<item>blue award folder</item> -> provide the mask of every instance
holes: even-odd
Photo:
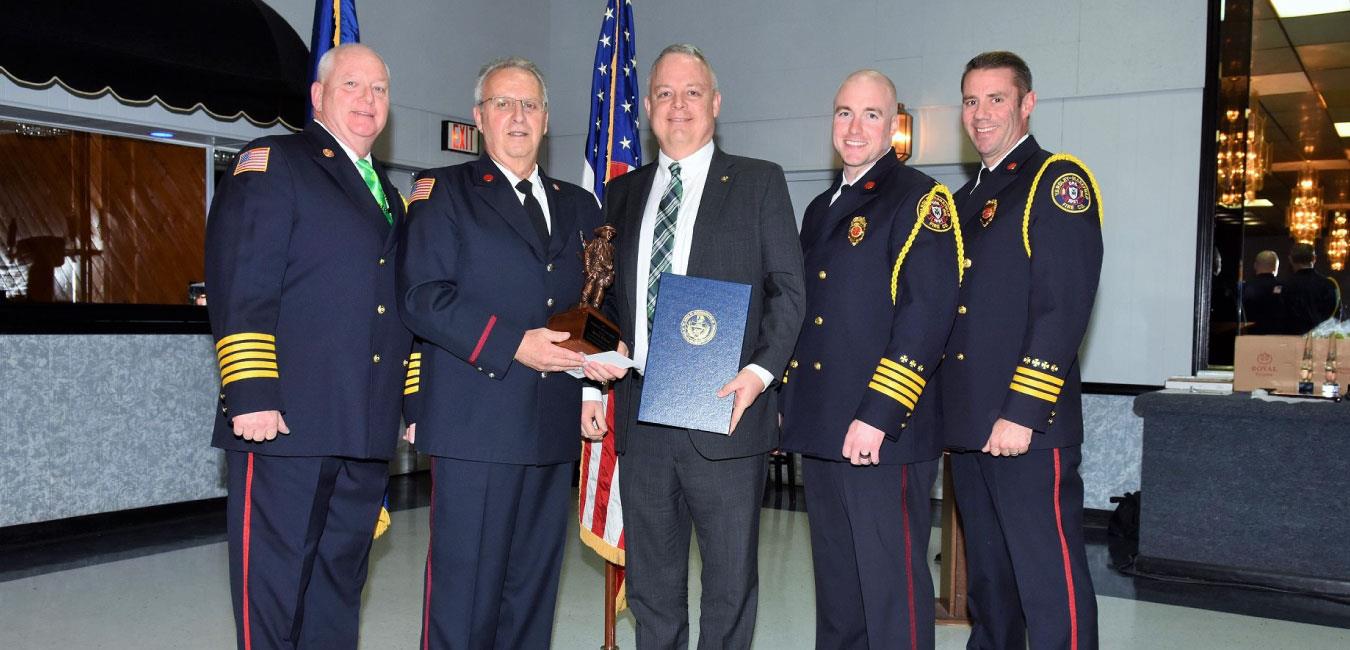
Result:
[[[645,422],[725,434],[729,432],[734,395],[718,399],[717,391],[738,374],[751,293],[749,285],[667,273],[661,276],[649,345],[638,419]]]

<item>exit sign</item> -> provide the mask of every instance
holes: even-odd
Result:
[[[448,120],[443,120],[442,125],[442,150],[475,155],[480,153],[478,130],[474,124]]]

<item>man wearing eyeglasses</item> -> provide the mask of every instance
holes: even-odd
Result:
[[[540,144],[548,126],[547,89],[539,69],[527,59],[507,58],[488,63],[478,75],[473,113],[487,153],[474,162],[422,172],[414,182],[398,271],[398,288],[404,322],[420,339],[416,382],[419,411],[413,440],[419,451],[432,455],[431,540],[424,580],[423,648],[540,648],[549,647],[571,496],[571,468],[579,453],[580,381],[562,372],[582,367],[583,355],[558,346],[569,335],[545,328],[548,316],[573,306],[582,290],[581,233],[591,233],[602,221],[595,199],[579,187],[547,177],[537,164]]]

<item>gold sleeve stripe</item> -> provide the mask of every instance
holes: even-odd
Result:
[[[411,360],[408,366],[410,368],[420,368],[421,363],[420,360]]]
[[[914,408],[914,402],[907,397],[897,393],[882,385],[872,382],[867,386],[872,389],[895,400],[908,408],[912,411]]]
[[[418,392],[419,388],[415,386],[405,388],[404,393],[405,396],[414,394]]]
[[[250,360],[261,360],[276,361],[277,357],[274,352],[264,351],[244,351],[234,353],[220,359],[219,364],[222,368],[237,361]]]
[[[414,352],[409,356],[410,360],[420,360],[422,357],[422,353],[418,352]]]
[[[218,359],[222,359],[231,354],[238,352],[250,350],[255,350],[266,351],[275,354],[275,344],[266,342],[237,342],[223,348],[218,351]]]
[[[1052,375],[1028,368],[1020,366],[1016,368],[1016,372],[1023,375],[1059,386],[1063,386],[1064,381]]]
[[[1104,209],[1098,184],[1091,170],[1080,160],[1073,155],[1061,153],[1050,156],[1042,165],[1035,176],[1025,205],[1022,228],[1024,247],[1027,257],[1031,258],[1031,249],[1029,233],[1030,216],[1039,183],[1044,173],[1052,163],[1059,161],[1069,161],[1081,167],[1086,173],[1092,192],[1096,193],[1097,207],[1100,226],[1104,221]]]
[[[240,361],[221,368],[222,377],[227,376],[238,371],[250,369],[261,369],[278,370],[278,364],[274,361]]]
[[[417,387],[420,383],[420,379],[415,377],[410,377],[405,382],[405,387]]]
[[[910,398],[912,401],[917,402],[920,394],[907,385],[899,383],[879,374],[875,374],[871,379],[871,382],[885,386]]]
[[[1055,396],[1047,394],[1037,390],[1020,385],[1016,383],[1013,383],[1009,385],[1012,390],[1052,403],[1052,404],[1057,402],[1057,398]]]
[[[1061,392],[1060,388],[1048,383],[1035,380],[1019,375],[1014,375],[1013,382],[1021,385],[1043,391],[1049,394],[1058,396]]]
[[[902,365],[897,362],[887,358],[881,358],[881,365],[891,369],[895,370],[908,377],[921,387],[925,386],[926,382],[921,376],[910,369]]]
[[[275,336],[270,334],[246,332],[226,336],[220,339],[216,344],[216,349],[219,350],[223,347],[237,341],[250,340],[264,341],[274,343],[275,341]]]
[[[907,387],[917,395],[923,393],[923,388],[908,378],[895,372],[883,367],[878,367],[875,376],[884,377],[891,381],[898,383]]]
[[[420,377],[420,370],[416,369],[410,369],[406,376],[409,378]]]
[[[221,383],[222,387],[236,381],[255,378],[262,378],[279,379],[279,375],[277,371],[271,370],[248,370],[250,371],[237,372],[223,378]]]

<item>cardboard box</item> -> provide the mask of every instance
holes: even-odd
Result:
[[[1304,336],[1237,336],[1236,343],[1234,373],[1234,391],[1249,391],[1260,388],[1282,393],[1297,393],[1300,370],[1304,352]],[[1321,394],[1321,387],[1325,380],[1325,365],[1329,342],[1333,339],[1320,338],[1313,339],[1312,376],[1315,394]],[[1342,395],[1346,392],[1347,382],[1350,378],[1350,339],[1334,339],[1337,346],[1337,379]]]

